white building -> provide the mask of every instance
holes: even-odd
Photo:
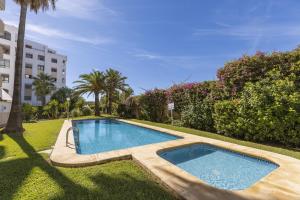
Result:
[[[12,98],[2,89],[0,84],[0,127],[3,127],[6,123],[8,119],[10,110],[11,108]]]
[[[35,42],[29,40],[25,40],[24,53],[23,58],[22,81],[22,86],[21,97],[23,103],[29,103],[33,105],[41,105],[40,98],[35,95],[34,89],[32,85],[33,81],[33,77],[37,77],[38,73],[43,72],[52,76],[56,80],[55,84],[57,88],[66,87],[66,67],[67,57],[63,55],[57,54],[55,50],[48,48],[48,46]],[[11,96],[13,95],[15,63],[16,52],[17,42],[17,29],[16,27],[5,24],[4,31],[4,36],[0,37],[0,46],[4,50],[3,59],[0,58],[0,72],[2,79],[2,88]],[[50,95],[45,99],[49,102]]]

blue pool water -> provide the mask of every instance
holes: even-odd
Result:
[[[128,148],[137,146],[168,141],[178,139],[178,137],[153,130],[121,122],[115,120],[105,119],[99,120],[91,120],[73,121],[73,127],[77,127],[79,129],[79,133],[75,131],[74,136],[76,147],[77,153],[82,154],[91,154],[103,152]]]
[[[221,189],[236,190],[246,189],[278,167],[278,165],[270,162],[234,152],[206,144],[196,144],[192,145],[164,151],[158,154],[163,158],[174,164],[180,168],[197,177],[207,183],[213,186]]]

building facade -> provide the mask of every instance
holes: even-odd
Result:
[[[55,81],[55,85],[57,89],[66,86],[66,69],[67,57],[59,54],[54,50],[47,47],[49,46],[28,40],[25,40],[24,49],[23,61],[22,74],[22,84],[21,97],[23,103],[29,103],[33,105],[42,105],[39,97],[35,95],[34,87],[32,85],[34,78],[40,73],[45,73],[51,76]],[[0,58],[0,72],[2,80],[2,88],[11,96],[13,95],[14,83],[15,62],[17,41],[17,29],[16,27],[5,24],[4,29],[4,35],[1,37],[0,35],[0,45],[3,50],[3,59]],[[50,95],[46,97],[47,102],[50,99]]]
[[[0,37],[3,36],[4,32],[4,23],[1,19],[0,17]],[[0,11],[3,11],[5,8],[5,0],[0,0]],[[3,56],[3,51],[1,47],[0,48],[0,60]]]

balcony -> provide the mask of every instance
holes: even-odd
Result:
[[[1,55],[5,54],[10,55],[10,47],[6,45],[0,44],[0,53]]]

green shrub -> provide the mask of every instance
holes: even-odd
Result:
[[[281,144],[288,146],[300,146],[300,89],[297,84],[299,78],[296,74],[300,68],[300,64],[298,64],[289,69],[292,73],[288,76],[277,69],[273,69],[268,73],[268,77],[255,83],[247,83],[242,92],[240,100],[224,101],[215,104],[215,111],[214,116],[215,122],[215,126],[219,133],[254,141]]]
[[[118,106],[117,110],[118,116],[122,117],[127,118],[127,111],[125,103],[120,103]]]
[[[58,118],[59,114],[59,104],[57,100],[51,100],[48,104],[43,107],[43,114],[42,112],[43,117],[50,119],[49,118],[55,119]]]
[[[237,128],[238,111],[239,101],[240,100],[223,100],[225,101],[220,101],[215,103],[214,108],[213,118],[214,120],[214,126],[218,133],[221,134],[228,136],[234,136],[239,138],[243,137]]]
[[[118,105],[117,112],[120,117],[129,118],[139,118],[140,116],[140,108],[139,101],[138,97],[135,97],[131,96],[126,99],[124,103],[121,103]]]
[[[74,108],[71,112],[71,117],[78,117],[82,115],[82,113],[79,108]]]
[[[93,110],[87,105],[85,105],[84,107],[83,105],[82,112],[83,117],[84,116],[88,116],[93,114]]]
[[[281,79],[276,80],[276,76],[278,75],[278,71],[272,71],[271,77],[258,82],[254,84],[252,83],[247,84],[242,93],[241,100],[241,105],[239,108],[240,115],[239,124],[245,128],[245,139],[247,139],[261,142],[265,142],[265,141],[295,146],[300,146],[300,94],[299,89],[295,85],[294,78],[291,76]]]
[[[36,119],[36,115],[37,115],[38,108],[31,105],[32,104],[24,103],[22,107],[23,120],[27,121],[31,121],[35,119]]]
[[[148,91],[143,95],[141,95],[140,99],[140,103],[143,108],[142,112],[144,113],[143,116],[147,117],[148,119],[148,116],[151,121],[159,122],[163,122],[167,120],[167,96],[165,90],[153,89],[155,90]]]
[[[213,110],[213,101],[208,98],[203,99],[205,100],[195,102],[194,104],[190,104],[187,106],[185,108],[182,112],[182,120],[183,126],[194,128],[207,131],[214,131],[214,124],[212,116]]]

